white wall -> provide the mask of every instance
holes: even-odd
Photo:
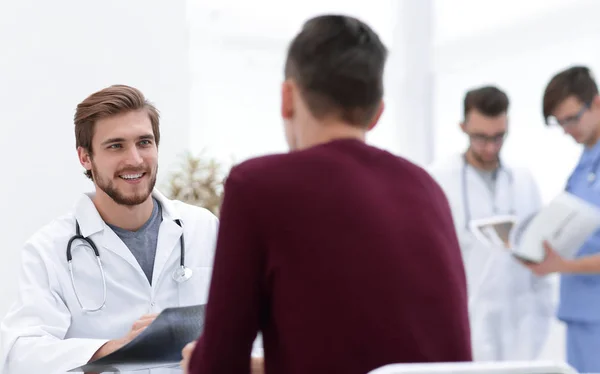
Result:
[[[395,153],[414,159],[425,159],[428,152],[421,145],[429,142],[429,137],[405,124],[419,123],[423,120],[430,121],[430,105],[431,91],[426,89],[420,97],[413,94],[412,89],[420,83],[416,80],[432,78],[428,57],[430,52],[418,42],[428,43],[432,37],[429,30],[432,24],[421,18],[431,9],[431,1],[422,0],[399,3],[395,0],[374,0],[368,3],[339,0],[315,0],[288,3],[271,0],[258,0],[247,3],[234,0],[207,1],[190,1],[190,19],[194,19],[191,37],[191,56],[193,77],[192,100],[192,147],[195,153],[207,148],[208,154],[226,163],[233,159],[238,161],[268,153],[287,151],[279,110],[280,100],[280,87],[283,77],[283,67],[288,44],[308,18],[326,12],[337,12],[359,17],[371,25],[391,50],[385,98],[387,106],[378,126],[369,136],[369,142]],[[401,69],[419,67],[418,73],[407,77]],[[407,110],[397,110],[404,98],[411,100]],[[417,38],[408,34],[414,31],[411,26],[418,26],[423,32]],[[410,27],[396,27],[399,19],[402,24],[411,19]],[[410,134],[423,137],[422,142],[411,141]],[[401,44],[406,40],[413,41],[408,45]],[[277,13],[282,17],[270,17]]]
[[[0,191],[2,245],[0,253],[0,316],[4,315],[15,296],[20,246],[36,229],[72,206],[80,192],[91,188],[78,163],[74,144],[73,117],[75,106],[89,94],[110,84],[121,83],[138,87],[157,105],[162,114],[162,140],[159,152],[161,177],[176,155],[189,146],[190,75],[188,65],[188,33],[186,27],[185,1],[181,0],[105,0],[96,2],[73,0],[1,0],[0,6],[0,121],[2,130],[0,138],[0,165],[3,176]]]

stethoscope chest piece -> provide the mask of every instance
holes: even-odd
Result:
[[[595,181],[596,179],[596,173],[594,172],[590,172],[588,175],[587,179],[589,183],[591,183]]]
[[[175,270],[173,274],[173,278],[176,282],[181,283],[182,283],[189,280],[192,276],[193,272],[192,271],[189,267],[185,266],[180,266]]]

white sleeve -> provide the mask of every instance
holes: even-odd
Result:
[[[555,285],[552,280],[552,276],[546,276],[540,277],[531,272],[529,274],[530,280],[529,285],[530,301],[529,305],[521,305],[525,310],[522,311],[523,319],[519,325],[523,328],[521,336],[523,342],[528,341],[528,347],[523,347],[523,349],[529,351],[526,358],[532,360],[538,358],[546,343],[554,316],[555,307],[554,302]],[[532,210],[529,214],[534,213],[540,210],[542,206],[542,201],[538,186],[531,174],[527,173],[529,188],[529,199]]]
[[[264,357],[264,350],[262,337],[262,333],[259,332],[254,342],[253,343],[252,350],[252,354],[251,352],[252,357]]]
[[[548,338],[552,322],[555,317],[554,295],[556,288],[552,276],[547,276],[539,277],[531,272],[532,282],[532,290],[535,302],[534,307],[534,312],[535,320],[531,329],[532,334],[534,334],[534,343],[535,350],[532,357],[537,358],[543,349]],[[533,175],[529,174],[530,179],[532,199],[535,203],[535,212],[539,211],[542,207],[541,193]]]
[[[532,290],[534,302],[532,306],[533,307],[530,331],[532,338],[532,354],[531,359],[537,359],[540,355],[547,341],[550,331],[552,322],[554,319],[554,311],[555,309],[553,300],[554,292],[554,287],[551,276],[538,277],[532,273]]]
[[[21,271],[18,288],[18,298],[0,325],[2,347],[1,352],[2,364],[0,372],[7,374],[42,373],[65,373],[69,370],[88,362],[94,354],[108,340],[90,339],[65,339],[71,320],[71,314],[60,295],[60,288],[52,264],[45,263],[40,255],[40,249],[28,242],[23,249]]]
[[[465,228],[464,218],[458,215],[460,211],[458,204],[463,201],[451,195],[449,191],[451,191],[451,184],[460,177],[457,175],[453,175],[451,171],[443,168],[438,165],[430,165],[425,169],[440,187],[442,190],[450,207],[456,234],[458,238],[462,253],[465,255],[466,249],[470,246],[471,242],[470,234]]]

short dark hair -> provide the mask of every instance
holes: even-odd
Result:
[[[383,74],[388,52],[376,33],[367,25],[356,18],[340,15],[323,15],[308,20],[289,46],[285,69],[285,79],[292,78],[300,88],[302,96],[313,116],[320,119],[333,114],[353,125],[366,127],[376,113],[383,96]]]
[[[554,75],[546,87],[543,97],[543,114],[544,120],[548,125],[548,118],[557,107],[565,100],[569,97],[574,96],[583,103],[590,103],[598,93],[598,88],[592,73],[588,67],[584,66],[573,66]]]
[[[472,89],[467,92],[464,99],[464,116],[465,120],[470,111],[474,109],[489,117],[495,117],[508,111],[509,103],[509,99],[505,92],[504,92],[495,86],[484,86]]]

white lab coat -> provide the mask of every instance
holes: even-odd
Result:
[[[466,215],[463,194],[462,172],[464,163],[462,155],[456,155],[428,167],[429,171],[445,191],[450,204],[463,256],[468,284],[470,317],[474,361],[536,360],[546,341],[554,314],[552,282],[546,277],[537,277],[506,251],[496,248],[489,248],[475,238],[466,228]],[[496,214],[508,214],[511,209],[511,199],[518,219],[523,219],[541,208],[541,198],[536,184],[529,170],[503,165],[503,170],[497,173],[495,198],[475,170],[468,166],[466,176],[471,220],[494,216],[494,197],[496,202]]]
[[[62,373],[88,362],[92,355],[108,340],[123,337],[138,318],[147,313],[157,313],[168,307],[206,303],[214,255],[219,220],[206,209],[167,199],[157,191],[152,194],[161,202],[163,220],[160,226],[152,282],[152,286],[131,252],[120,239],[102,220],[89,196],[84,194],[71,212],[53,221],[34,234],[24,245],[17,300],[1,323],[2,343],[2,361],[4,374]],[[95,242],[106,274],[107,294],[105,309],[97,312],[83,312],[76,299],[71,282],[66,259],[67,242],[75,233],[75,218],[79,223],[82,234]],[[91,249],[76,241],[72,247],[74,274],[79,296],[85,307],[98,307],[102,301],[102,281],[96,258]],[[180,284],[171,279],[173,273],[180,263],[180,237],[183,233],[185,242],[185,264],[192,269],[193,275],[189,280]],[[180,368],[134,372],[155,374],[181,373]],[[175,219],[181,219],[183,228],[176,223]]]

